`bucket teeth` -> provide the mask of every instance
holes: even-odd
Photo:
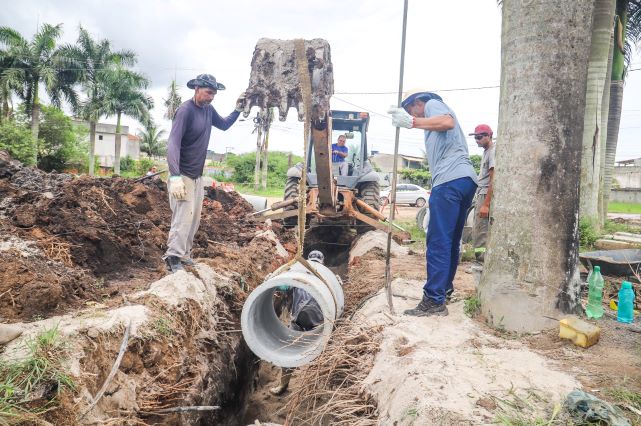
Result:
[[[280,121],[285,121],[290,107],[296,107],[299,121],[305,121],[305,111],[296,57],[295,41],[263,38],[257,42],[252,59],[249,85],[246,91],[247,101],[243,114],[246,118],[249,114],[251,107],[256,106],[262,109],[278,107]],[[330,48],[328,42],[322,39],[304,40],[311,84],[312,106],[311,111],[318,112],[319,117],[309,117],[312,121],[324,119],[329,108],[330,97],[333,93],[333,70],[331,61]]]

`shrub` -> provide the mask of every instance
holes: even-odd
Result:
[[[13,121],[4,121],[0,126],[0,150],[4,150],[8,151],[12,158],[16,159],[27,165],[32,165],[34,147],[32,135],[29,128]]]
[[[599,236],[595,229],[593,225],[590,221],[585,219],[581,219],[579,223],[579,242],[581,247],[585,248],[593,246]]]
[[[421,186],[427,187],[431,186],[431,174],[428,170],[422,169],[403,169],[399,171],[399,173],[403,179],[409,180],[412,183]]]
[[[232,180],[238,183],[244,183],[249,184],[254,182],[255,157],[255,153],[245,153],[245,154],[229,156],[226,163],[234,169]],[[289,153],[276,151],[268,153],[268,186],[285,186],[288,164],[288,159]],[[292,165],[302,161],[302,157],[298,156],[292,156]]]
[[[120,161],[120,168],[121,172],[124,172],[135,171],[135,160],[132,159],[131,156],[127,155],[127,156],[121,158]]]
[[[86,136],[87,130],[81,126],[74,126],[70,118],[57,108],[50,106],[42,105],[42,111],[39,135],[39,144],[38,167],[44,170],[49,171],[54,170],[61,171],[69,167],[82,168],[84,164],[88,162],[88,148],[85,136]]]

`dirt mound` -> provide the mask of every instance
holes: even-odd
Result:
[[[171,216],[165,183],[149,180],[141,182],[121,178],[103,179],[84,176],[77,178],[67,174],[47,173],[31,168],[22,167],[5,156],[0,157],[0,192],[0,249],[5,244],[0,269],[0,293],[10,297],[0,297],[0,316],[5,320],[29,320],[35,315],[53,315],[76,303],[81,304],[88,300],[108,298],[127,290],[128,283],[150,282],[165,274],[162,256],[165,251]],[[251,241],[261,223],[246,217],[253,207],[237,194],[211,189],[204,204],[200,228],[194,240],[194,257],[216,257],[221,244],[233,247],[243,247]],[[36,289],[38,298],[22,304],[20,298]],[[38,253],[25,258],[22,246],[33,247]],[[111,288],[110,283],[119,283]]]

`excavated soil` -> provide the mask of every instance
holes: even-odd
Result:
[[[4,322],[27,321],[64,313],[84,305],[88,301],[108,302],[117,296],[141,289],[166,274],[162,256],[165,250],[171,215],[167,199],[166,185],[162,182],[150,180],[137,183],[132,180],[119,178],[96,179],[84,176],[77,178],[67,174],[48,173],[13,162],[3,153],[0,160],[0,319]],[[253,207],[236,193],[229,193],[209,188],[203,208],[200,227],[194,241],[193,257],[211,258],[211,264],[218,269],[234,271],[241,277],[237,281],[248,281],[254,285],[266,272],[254,268],[266,258],[277,267],[266,242],[260,247],[247,247],[263,224],[247,216]],[[292,233],[273,223],[273,231],[293,249]]]

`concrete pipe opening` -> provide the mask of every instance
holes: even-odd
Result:
[[[296,263],[287,271],[269,278],[251,292],[244,305],[241,316],[242,333],[249,348],[260,358],[281,367],[299,367],[312,361],[322,352],[331,335],[334,323],[343,313],[344,305],[344,296],[340,279],[328,268],[316,262],[309,263],[323,279],[325,283],[300,263]],[[318,303],[323,315],[323,322],[311,331],[297,331],[285,325],[277,315],[274,306],[274,294],[281,285],[304,290]]]

